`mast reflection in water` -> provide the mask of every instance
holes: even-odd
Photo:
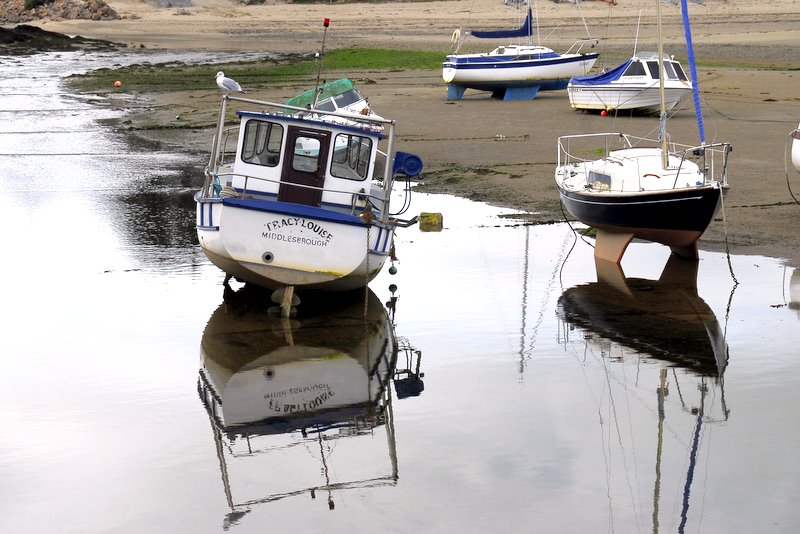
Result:
[[[615,399],[617,388],[622,388],[626,404],[641,393],[637,390],[639,379],[650,380],[654,375],[639,366],[651,364],[658,369],[658,383],[654,384],[657,406],[657,416],[652,506],[652,532],[659,532],[663,513],[680,510],[680,516],[672,518],[679,532],[684,532],[689,516],[691,492],[701,443],[703,424],[727,422],[729,414],[724,395],[724,373],[728,360],[728,347],[717,317],[697,292],[697,263],[671,255],[658,280],[627,278],[619,264],[596,260],[597,282],[573,287],[563,292],[558,302],[558,316],[570,327],[578,327],[588,345],[598,348],[604,359],[620,365],[631,364],[637,366],[635,385],[613,376],[613,367],[607,370],[607,383],[603,387],[617,434],[616,438],[627,476],[630,462],[635,466],[635,459],[627,459],[620,429],[620,419],[624,416],[615,411],[622,401]],[[672,459],[681,458],[687,468],[682,480],[670,480],[680,486],[680,498],[668,507],[662,506],[662,487],[664,483],[665,429],[667,413],[680,417],[689,416],[691,424],[690,436],[678,435],[681,424],[673,418],[667,428],[674,444],[683,450],[673,451]],[[679,396],[677,404],[667,404],[671,384]],[[693,380],[698,398],[691,402],[692,389],[684,383]],[[610,452],[612,439],[609,427],[605,448]],[[708,406],[712,401],[719,402],[719,407]]]
[[[310,301],[302,303],[298,319],[285,319],[269,311],[269,293],[247,286],[237,291],[226,288],[224,301],[212,315],[202,335],[199,394],[209,414],[221,469],[223,486],[231,512],[225,519],[225,528],[240,520],[254,505],[305,494],[316,500],[318,492],[325,492],[329,509],[335,509],[334,492],[339,490],[396,485],[398,474],[390,382],[394,382],[398,398],[419,395],[424,388],[419,368],[420,352],[412,349],[406,340],[395,338],[393,323],[386,308],[371,290],[337,295],[338,304]],[[399,352],[406,367],[397,370]],[[386,303],[394,314],[395,300]]]

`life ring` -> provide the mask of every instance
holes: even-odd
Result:
[[[460,38],[461,34],[461,33],[460,29],[455,29],[451,37],[451,41],[456,44]]]

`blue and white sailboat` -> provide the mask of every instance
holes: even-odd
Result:
[[[484,39],[503,39],[526,38],[528,44],[510,44],[497,47],[487,53],[458,54],[458,50],[463,42],[460,31],[455,30],[453,37],[457,44],[456,52],[445,57],[442,74],[444,80],[448,85],[447,100],[460,100],[467,89],[493,92],[491,96],[508,100],[534,99],[540,90],[556,90],[565,89],[570,78],[588,73],[600,55],[596,51],[597,40],[588,39],[576,41],[565,54],[560,54],[547,47],[533,43],[533,15],[529,1],[525,20],[519,28],[508,30],[486,31],[472,31],[465,34]]]
[[[727,190],[728,157],[731,150],[730,144],[725,142],[706,144],[702,121],[697,85],[693,85],[700,138],[700,145],[680,145],[669,141],[666,129],[666,110],[663,76],[660,80],[660,123],[658,140],[649,140],[617,132],[562,136],[558,138],[558,161],[555,172],[555,179],[562,203],[570,214],[583,223],[598,230],[594,257],[619,264],[629,243],[636,237],[670,246],[674,253],[693,259],[698,258],[697,241],[709,226],[721,205],[723,193]],[[681,0],[692,79],[696,80],[686,0]],[[659,63],[664,62],[660,0],[657,0]],[[597,158],[597,146],[604,147],[602,157]]]

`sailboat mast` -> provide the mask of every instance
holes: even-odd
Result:
[[[669,159],[668,146],[666,128],[666,109],[664,79],[663,48],[662,21],[661,18],[661,0],[656,0],[657,8],[657,26],[658,48],[659,81],[660,103],[659,132],[659,138],[661,142],[662,156],[662,165],[664,169],[668,169]]]

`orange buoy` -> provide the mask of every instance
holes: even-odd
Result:
[[[606,110],[602,110],[600,114],[600,115],[604,117],[608,115],[608,112]]]
[[[117,87],[121,87],[122,83],[122,82],[118,80],[114,82],[114,86]]]

